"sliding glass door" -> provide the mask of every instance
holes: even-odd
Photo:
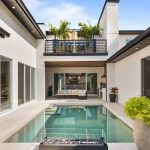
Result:
[[[11,95],[10,91],[11,93],[10,78],[10,70],[11,66],[10,68],[11,62],[10,64],[11,60],[5,57],[1,56],[0,57],[0,111],[4,111],[7,110],[11,108]]]
[[[144,59],[142,61],[142,95],[150,98],[150,57],[148,57]]]
[[[90,94],[97,94],[97,73],[88,73],[87,76],[87,93]]]
[[[65,90],[74,89],[78,89],[85,90],[87,89],[88,94],[97,94],[97,73],[86,73],[88,74],[84,73],[54,73],[54,94],[55,96],[58,92],[58,90],[60,90],[67,89]]]
[[[64,74],[62,73],[58,74],[60,73],[55,73],[54,76],[54,94],[56,95],[58,92],[58,90],[63,90],[64,88]]]

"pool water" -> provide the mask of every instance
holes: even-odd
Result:
[[[110,143],[115,142],[133,142],[133,140],[132,129],[130,128],[121,121],[103,106],[57,106],[59,107],[48,108],[29,123],[23,128],[7,140],[5,141],[14,143],[15,142],[19,143],[28,142],[41,142],[45,136],[46,137],[57,139],[99,139],[103,136],[105,141]]]

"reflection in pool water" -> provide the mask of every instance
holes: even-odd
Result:
[[[41,142],[44,137],[47,137],[55,139],[99,139],[104,136],[105,141],[108,142],[133,142],[132,130],[121,121],[104,107],[102,106],[62,106],[58,107],[48,108],[29,123],[23,128],[7,140],[6,142],[17,142],[21,143],[26,142]]]

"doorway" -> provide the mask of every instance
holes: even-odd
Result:
[[[150,98],[150,57],[148,57],[143,59],[142,60],[142,96],[146,96],[146,97]]]

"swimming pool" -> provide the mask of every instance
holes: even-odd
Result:
[[[40,142],[45,138],[43,137],[47,137],[55,139],[99,139],[103,136],[105,141],[110,143],[115,142],[133,142],[133,140],[132,129],[130,128],[126,125],[103,106],[54,106],[52,107],[46,108],[46,109],[30,122],[16,133],[4,142],[17,143],[25,143]]]

